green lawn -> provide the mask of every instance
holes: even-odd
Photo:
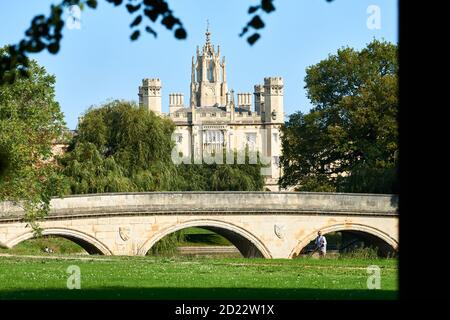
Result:
[[[241,299],[397,299],[397,260],[391,259],[322,259],[302,258],[290,260],[243,259],[245,258],[223,259],[177,257],[173,258],[141,257],[107,257],[97,256],[83,257],[53,255],[54,259],[0,256],[0,299],[172,299],[224,299],[228,298]],[[381,269],[381,290],[368,290],[366,286],[368,274],[365,268],[370,265],[378,265]],[[70,290],[66,288],[66,282],[69,275],[66,271],[70,265],[78,265],[81,271],[81,290]]]

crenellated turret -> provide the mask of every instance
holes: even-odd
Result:
[[[264,80],[264,104],[265,122],[280,123],[284,123],[283,97],[283,79],[280,77],[265,77]]]
[[[148,109],[149,110],[154,112],[159,115],[161,114],[161,88],[162,90],[161,82],[159,78],[147,78],[142,80],[142,86],[139,87],[139,94],[138,92],[139,100],[139,105]]]

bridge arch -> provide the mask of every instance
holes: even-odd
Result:
[[[142,245],[138,251],[138,255],[145,256],[150,249],[160,240],[164,237],[176,231],[191,227],[198,227],[210,230],[223,236],[229,240],[241,253],[245,257],[257,257],[272,258],[272,256],[268,249],[263,242],[250,232],[234,224],[217,220],[208,220],[202,219],[200,220],[194,220],[178,224],[165,229],[148,240]]]
[[[361,224],[351,223],[343,223],[341,224],[337,224],[321,228],[318,228],[313,232],[309,234],[302,239],[298,243],[294,248],[289,255],[289,258],[292,258],[299,254],[303,248],[316,238],[318,230],[322,231],[323,236],[328,233],[342,231],[352,231],[367,235],[378,240],[378,241],[382,242],[385,247],[390,249],[393,251],[398,251],[398,241],[392,237],[388,234],[376,228],[369,226]]]
[[[60,236],[74,242],[82,247],[90,254],[112,255],[112,253],[108,247],[95,238],[83,232],[71,229],[63,228],[47,228],[42,231],[42,235],[47,235]],[[29,231],[11,240],[6,243],[6,247],[11,248],[23,241],[36,237],[35,236],[33,231]]]

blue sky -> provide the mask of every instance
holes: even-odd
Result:
[[[75,129],[78,117],[90,106],[100,104],[110,99],[137,100],[138,87],[142,78],[159,77],[163,82],[163,112],[168,112],[168,95],[172,92],[185,93],[185,103],[189,102],[190,62],[196,46],[204,44],[206,20],[210,21],[211,38],[214,45],[221,45],[221,53],[226,56],[228,87],[236,92],[252,92],[254,84],[262,83],[265,76],[283,76],[285,84],[285,113],[289,115],[299,110],[307,112],[311,107],[304,88],[305,68],[320,61],[341,47],[348,46],[360,49],[373,39],[383,39],[394,43],[398,43],[398,2],[391,0],[335,0],[329,4],[326,0],[274,0],[276,11],[263,17],[267,27],[261,30],[262,38],[253,46],[249,46],[244,38],[238,36],[250,17],[247,13],[248,6],[258,4],[258,0],[168,0],[176,16],[181,19],[188,33],[187,40],[176,40],[171,32],[158,23],[152,26],[158,33],[158,38],[144,32],[138,40],[133,43],[129,38],[131,31],[129,25],[133,19],[123,6],[117,8],[103,0],[99,0],[99,5],[96,10],[86,9],[81,13],[81,29],[65,29],[61,49],[57,55],[42,53],[31,55],[51,73],[56,75],[56,97],[60,104],[69,128]],[[14,0],[0,2],[0,45],[15,43],[21,39],[31,20],[37,14],[48,14],[51,1]],[[379,6],[381,15],[381,29],[369,29],[366,24],[369,15],[366,9],[371,5]]]

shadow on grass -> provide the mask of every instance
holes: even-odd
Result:
[[[346,290],[324,289],[283,289],[261,288],[136,288],[109,287],[98,289],[88,289],[72,290],[66,289],[22,290],[0,291],[0,300],[5,299],[149,299],[158,300],[195,299],[207,300],[214,299],[268,299],[275,300],[280,299],[287,300],[292,299],[296,300],[299,299],[314,300],[319,299],[332,300],[336,299],[341,300],[367,300],[376,299],[389,300],[398,298],[398,292],[391,290],[360,290],[352,289]]]

